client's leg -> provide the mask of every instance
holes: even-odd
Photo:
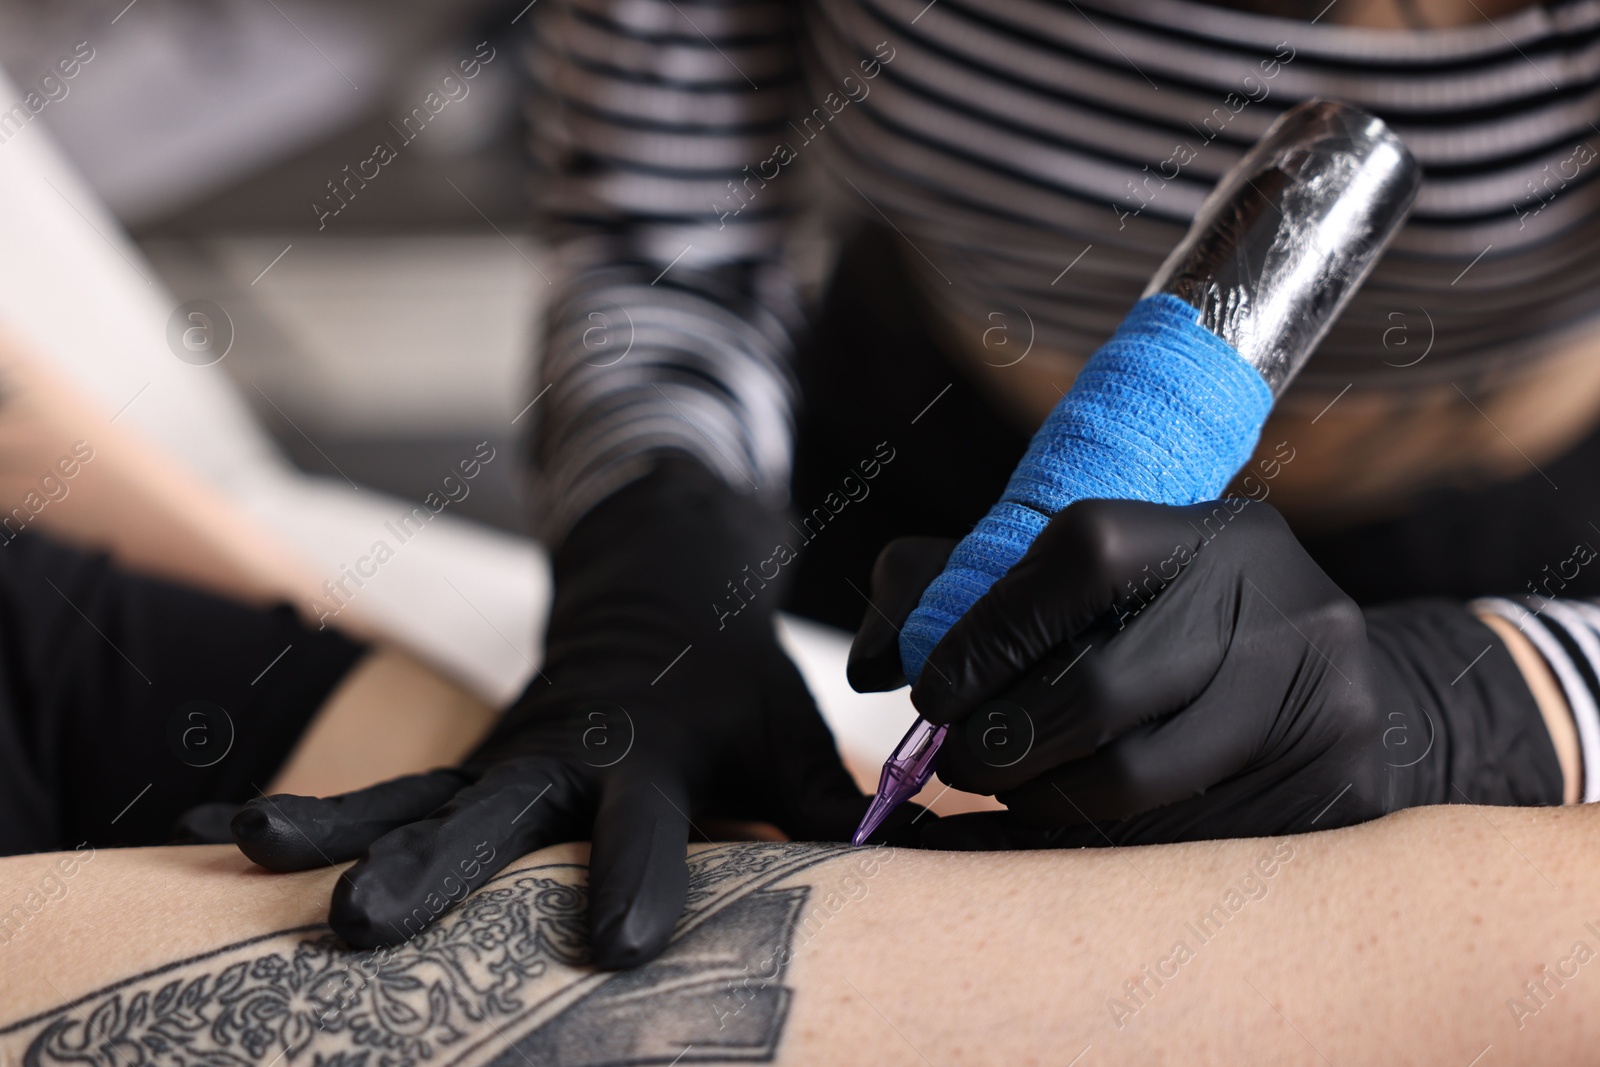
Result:
[[[195,848],[23,857],[2,861],[0,1060],[31,1065],[325,1064],[598,1065],[776,1061],[795,1064],[1438,1063],[1445,1065],[1580,1062],[1600,1037],[1600,912],[1591,893],[1600,810],[1431,808],[1315,836],[1077,852],[943,854],[747,842],[694,850],[688,909],[672,947],[636,972],[598,973],[584,965],[585,849],[566,845],[526,857],[402,948],[368,953],[343,950],[320,922],[335,870],[264,877],[232,850]],[[461,887],[448,878],[437,890],[440,907]],[[463,865],[480,859],[462,841]]]

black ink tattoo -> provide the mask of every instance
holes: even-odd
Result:
[[[273,932],[151,970],[0,1030],[0,1042],[17,1035],[27,1042],[24,1067],[478,1067],[615,1067],[650,1064],[770,1061],[776,1052],[794,991],[782,982],[810,886],[772,887],[781,880],[849,851],[845,846],[738,844],[709,849],[691,857],[687,908],[668,949],[657,960],[631,971],[611,974],[587,967],[585,868],[570,864],[545,865],[500,875],[433,926],[398,948],[359,952],[345,949],[323,925]]]

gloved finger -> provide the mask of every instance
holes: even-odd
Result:
[[[1052,833],[1025,825],[1009,812],[984,811],[963,813],[934,820],[924,820],[920,832],[920,844],[926,848],[951,851],[997,851],[1028,850],[1053,847]]]
[[[1095,626],[1068,643],[996,699],[987,702],[952,728],[940,757],[940,778],[959,789],[989,795],[1011,790],[1055,768],[1087,757],[1129,731],[1190,707],[1214,680],[1230,648],[1238,606],[1232,594],[1237,588],[1199,580],[1177,583],[1123,626]],[[1202,554],[1190,566],[1201,571],[1210,564]]]
[[[547,757],[529,757],[497,763],[475,783],[464,788],[428,818],[408,823],[378,838],[334,886],[328,924],[351,946],[366,949],[400,944],[422,930],[515,859],[541,847],[582,836],[587,796],[585,781],[566,764]]]
[[[1124,820],[1159,807],[1191,799],[1244,770],[1258,748],[1262,717],[1234,713],[1230,702],[1217,693],[1167,718],[1129,731],[1088,757],[1052,771],[1019,788],[999,794],[999,799],[1022,821],[1042,828]]]
[[[231,837],[248,859],[270,870],[284,872],[304,870],[343,862],[359,856],[378,838],[398,827],[431,814],[454,795],[469,779],[454,770],[441,770],[394,779],[342,795],[324,798],[279,794],[257,797],[244,804],[230,822]]]
[[[891,691],[906,685],[899,648],[899,631],[917,604],[925,588],[942,571],[956,543],[955,539],[919,536],[898,538],[885,546],[876,559],[871,577],[871,599],[851,646],[846,671],[847,680],[857,692]]]
[[[230,822],[241,806],[230,802],[209,802],[190,808],[181,815],[170,832],[168,843],[175,845],[224,844],[232,843]]]
[[[688,790],[679,774],[662,766],[652,769],[640,760],[605,780],[594,825],[590,867],[590,925],[593,963],[604,969],[627,969],[651,960],[664,949],[684,908],[688,883],[686,851],[690,826]]]
[[[1084,500],[1070,505],[1051,520],[1022,558],[965,613],[935,646],[913,687],[912,700],[926,719],[937,724],[951,723],[1016,683],[1054,650],[1122,603],[1142,603],[1175,579],[1194,556],[1202,537],[1194,522],[1209,513],[1207,505],[1176,507],[1126,500]]]

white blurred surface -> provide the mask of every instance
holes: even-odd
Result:
[[[244,293],[288,341],[269,362],[258,359],[252,369],[272,396],[312,433],[322,427],[346,435],[484,430],[509,431],[529,398],[530,360],[547,284],[538,271],[547,269],[543,247],[522,235],[506,238],[491,232],[484,236],[454,235],[347,237],[320,234],[293,240],[257,237],[222,238],[205,242],[207,257],[228,289]]]

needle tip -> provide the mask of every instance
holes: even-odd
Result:
[[[863,846],[897,804],[893,797],[887,797],[880,792],[874,798],[851,840],[852,845],[858,847]]]

